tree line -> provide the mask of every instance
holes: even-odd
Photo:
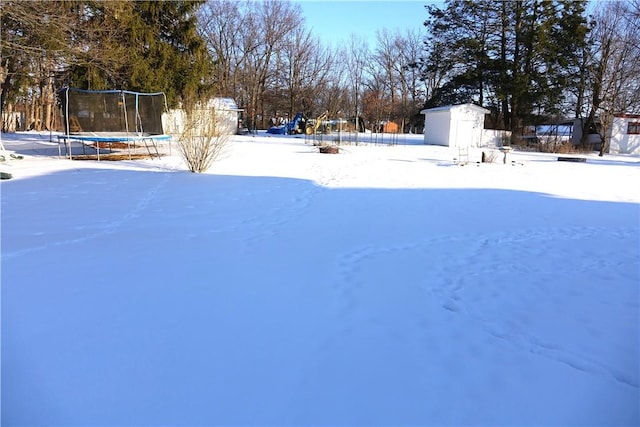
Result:
[[[428,31],[423,67],[427,79],[432,82],[433,91],[427,101],[427,106],[473,102],[492,110],[492,127],[513,131],[513,137],[518,139],[526,125],[557,121],[563,118],[583,118],[583,144],[598,115],[601,119],[600,124],[605,127],[614,113],[640,113],[640,27],[640,0],[601,2],[595,3],[595,9],[587,13],[588,2],[568,0],[529,0],[507,1],[473,0],[449,0],[444,7],[428,6],[429,17],[425,23]]]
[[[49,1],[45,0],[25,1],[2,0],[0,12],[1,55],[0,60],[1,101],[3,113],[10,112],[18,105],[26,106],[27,126],[37,130],[55,128],[53,109],[56,102],[56,90],[64,86],[95,90],[108,89],[125,89],[148,92],[164,91],[173,106],[181,100],[193,99],[207,90],[210,82],[202,78],[210,74],[211,62],[204,40],[200,37],[195,13],[202,3],[187,1],[157,2],[111,1]]]
[[[300,6],[287,0],[241,1],[216,0],[159,2],[122,0],[28,1],[4,0],[1,4],[0,64],[1,100],[3,114],[25,105],[29,127],[40,130],[54,128],[55,90],[66,85],[88,89],[123,89],[148,92],[165,91],[170,107],[188,106],[212,96],[232,97],[243,110],[245,119],[251,127],[266,128],[271,117],[291,118],[299,111],[312,118],[326,112],[332,117],[355,118],[372,127],[392,119],[404,130],[418,130],[423,120],[419,112],[425,107],[472,102],[492,110],[490,126],[521,134],[525,125],[561,117],[583,117],[588,128],[604,113],[638,112],[639,0],[596,3],[596,10],[589,10],[587,1],[557,0],[448,0],[440,5],[425,5],[425,16],[406,19],[424,21],[425,32],[378,29],[373,45],[354,35],[341,46],[327,46],[307,28]]]
[[[349,47],[327,47],[307,29],[300,6],[287,0],[243,1],[174,1],[168,2],[117,0],[107,2],[90,0],[64,1],[37,0],[33,1],[3,0],[1,12],[0,79],[2,83],[1,104],[4,113],[13,111],[18,105],[26,106],[28,127],[39,130],[54,128],[55,90],[66,85],[86,89],[123,89],[148,92],[165,91],[170,108],[178,106],[188,107],[198,101],[213,96],[231,97],[244,109],[246,120],[256,127],[268,126],[270,117],[292,117],[299,110],[312,119],[326,111],[332,116],[360,116],[372,121],[399,119],[409,123],[424,103],[424,93],[416,66],[422,41],[420,34],[382,31],[377,38],[380,46],[373,49],[363,40],[353,40]]]

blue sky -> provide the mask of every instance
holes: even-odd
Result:
[[[301,5],[308,28],[325,43],[329,43],[335,46],[342,42],[348,41],[352,33],[366,37],[369,41],[370,46],[374,47],[376,38],[376,31],[385,28],[390,30],[412,28],[424,33],[425,29],[423,23],[428,17],[425,4],[435,4],[441,7],[446,6],[444,0],[404,0],[397,1],[387,0],[294,0],[292,2]],[[590,7],[595,3],[592,1]]]
[[[309,29],[324,42],[336,45],[341,42],[347,41],[352,33],[365,37],[369,40],[370,46],[374,44],[376,31],[385,28],[392,30],[410,28],[423,32],[424,28],[423,23],[427,16],[425,5],[435,3],[440,4],[444,3],[432,0],[394,1],[340,1],[310,0],[298,0],[293,2],[300,4]]]

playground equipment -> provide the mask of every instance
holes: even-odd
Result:
[[[298,112],[291,121],[285,124],[277,126],[273,126],[267,130],[267,133],[272,134],[277,134],[281,135],[288,134],[290,135],[295,134],[301,134],[302,132],[303,126],[302,126],[305,121],[305,119],[302,113]]]
[[[86,145],[96,150],[97,159],[100,160],[100,149],[106,146],[110,147],[118,143],[123,144],[128,150],[131,159],[131,149],[136,147],[136,142],[143,143],[150,157],[152,154],[151,149],[155,149],[155,155],[159,157],[157,140],[170,140],[170,135],[164,135],[162,121],[162,112],[166,110],[166,99],[164,93],[143,93],[119,90],[90,91],[65,87],[58,92],[64,120],[64,135],[58,135],[59,148],[63,144],[67,154],[71,159],[71,142],[82,143],[83,152]]]
[[[307,124],[306,125],[305,132],[308,136],[309,135],[316,133],[320,127],[323,123],[323,122],[327,120],[328,114],[329,113],[325,112],[313,120],[309,120]]]

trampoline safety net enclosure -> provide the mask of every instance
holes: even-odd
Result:
[[[131,151],[143,146],[150,157],[160,157],[157,142],[161,140],[170,141],[171,137],[163,133],[162,114],[166,109],[166,98],[164,93],[144,93],[121,90],[90,91],[66,87],[58,91],[64,124],[64,135],[58,135],[59,155],[61,154],[60,146],[64,146],[67,156],[72,159],[72,143],[81,143],[83,155],[87,146],[95,150],[96,159],[100,160],[101,149],[108,147],[108,153],[113,154],[112,148],[126,145],[129,160],[135,154]],[[118,159],[115,154],[111,159]]]
[[[66,135],[91,133],[112,134],[125,133],[139,136],[148,135],[163,135],[162,113],[166,108],[166,99],[164,93],[143,93],[120,90],[90,91],[65,87],[58,92],[63,114]]]

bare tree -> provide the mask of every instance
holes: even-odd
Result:
[[[426,89],[420,78],[420,73],[418,69],[418,65],[419,57],[422,51],[423,40],[420,34],[416,31],[408,30],[401,34],[397,32],[394,41],[396,50],[399,54],[396,64],[396,71],[399,77],[400,93],[400,106],[399,113],[402,120],[402,127],[404,128],[407,121],[411,122],[411,130],[415,124],[412,121],[419,113],[423,105],[426,95]]]
[[[351,84],[353,100],[356,135],[356,144],[358,141],[357,136],[361,126],[359,122],[362,111],[362,102],[366,65],[370,56],[369,48],[365,39],[352,34],[345,54],[348,71],[348,77]],[[363,122],[362,127],[365,127]]]
[[[281,48],[288,35],[296,29],[302,20],[300,6],[278,0],[268,0],[260,3],[252,3],[253,9],[252,19],[249,20],[251,31],[251,36],[256,40],[260,41],[256,44],[249,39],[245,38],[245,46],[251,46],[244,51],[247,58],[243,72],[244,87],[247,92],[249,108],[257,110],[262,118],[262,124],[264,125],[265,108],[263,96],[266,92],[273,76],[275,52]]]
[[[609,149],[609,132],[613,115],[617,113],[628,113],[637,112],[640,107],[640,28],[632,15],[638,11],[632,8],[630,3],[620,2],[599,3],[601,8],[594,14],[595,26],[592,36],[593,55],[593,61],[588,70],[591,90],[589,112],[583,127],[582,144],[586,143],[589,129],[595,124],[596,117],[600,116],[602,142],[600,146],[600,156]]]
[[[387,119],[397,121],[403,133],[408,123],[416,116],[422,107],[427,94],[427,88],[422,74],[419,68],[420,56],[423,50],[423,40],[418,32],[408,30],[404,32],[399,31],[391,32],[386,29],[377,32],[377,47],[372,57],[373,61],[371,63],[375,70],[371,70],[370,75],[372,79],[369,83],[370,89],[377,93],[380,101],[379,105],[385,105]]]
[[[285,76],[289,101],[289,114],[295,114],[294,109],[301,108],[308,117],[327,109],[327,105],[318,105],[322,102],[317,95],[321,88],[325,88],[337,71],[334,67],[336,63],[330,49],[324,47],[318,39],[307,30],[302,27],[292,33],[288,43],[284,47],[284,58],[286,63]]]
[[[229,2],[225,0],[210,0],[199,15],[203,34],[208,41],[210,49],[216,61],[219,94],[233,97],[245,111],[246,119],[253,128],[258,124],[264,126],[267,119],[274,114],[291,116],[300,110],[309,117],[324,111],[336,98],[334,91],[338,86],[335,82],[340,81],[340,69],[331,50],[327,48],[305,28],[300,6],[285,0],[270,0],[263,2]]]
[[[16,102],[23,102],[27,108],[27,125],[39,130],[43,128],[50,129],[51,123],[51,106],[54,102],[52,77],[56,70],[54,64],[62,60],[71,53],[67,44],[70,40],[70,33],[67,29],[75,22],[74,15],[69,9],[55,2],[25,2],[3,2],[0,12],[2,24],[0,42],[1,54],[0,65],[2,69],[2,87],[1,102],[3,114],[2,131],[8,130],[13,123],[5,120],[13,110]],[[26,96],[20,92],[25,85],[32,88]]]
[[[397,71],[397,60],[400,54],[393,39],[394,35],[386,29],[376,32],[377,47],[374,53],[373,58],[379,70],[379,74],[382,78],[379,82],[384,86],[380,95],[384,98],[388,98],[392,110],[396,107],[398,101],[399,87],[399,77]]]
[[[634,26],[636,31],[640,30],[640,0],[630,0],[629,9],[629,13],[628,18],[631,25]],[[636,46],[638,41],[636,39]]]
[[[4,0],[0,9],[0,48],[1,56],[0,60],[2,92],[0,102],[4,113],[11,112],[17,102],[24,103],[27,108],[27,125],[37,130],[52,129],[54,122],[55,84],[69,67],[74,66],[98,69],[105,73],[111,73],[121,67],[126,61],[126,46],[119,42],[118,36],[122,31],[124,24],[119,20],[130,8],[130,2],[118,1],[99,3],[48,1],[10,1]],[[3,130],[7,127],[3,122]]]
[[[241,68],[245,57],[241,48],[242,44],[243,34],[247,29],[245,25],[243,13],[241,9],[241,3],[222,0],[210,0],[200,9],[199,14],[200,31],[207,42],[215,62],[215,78],[219,94],[236,98],[239,94],[239,81]]]

